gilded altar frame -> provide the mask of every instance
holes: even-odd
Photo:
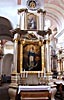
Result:
[[[37,30],[37,20],[38,18],[36,17],[38,16],[32,13],[27,13],[27,30]]]
[[[41,41],[37,40],[24,40],[20,42],[20,73],[24,72],[33,73],[38,73],[38,71],[43,73],[44,69],[44,46]],[[34,51],[36,54],[35,61],[35,65],[30,67],[28,63],[28,51],[31,50],[29,49],[33,47]],[[33,66],[34,68],[35,69],[32,68]],[[29,69],[28,70],[28,68],[29,68]]]

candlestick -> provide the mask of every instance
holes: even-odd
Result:
[[[26,79],[28,76],[28,72],[26,72]]]
[[[40,78],[40,71],[38,71],[38,78]]]

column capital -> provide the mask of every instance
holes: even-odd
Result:
[[[26,12],[27,14],[28,10],[27,8],[22,8],[24,9],[18,9],[18,14],[23,13],[21,12]]]
[[[17,33],[14,35],[14,39],[13,40],[17,42],[20,40],[20,34]]]
[[[46,15],[46,11],[42,9],[38,9],[37,12],[38,13],[43,13],[43,15]]]

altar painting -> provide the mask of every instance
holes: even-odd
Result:
[[[37,16],[32,13],[28,13],[27,18],[27,29],[32,30],[36,30],[37,28]]]
[[[41,71],[42,70],[41,61],[41,48],[42,47],[38,46],[38,44],[25,44],[27,45],[23,46],[23,69],[22,67],[23,71]]]

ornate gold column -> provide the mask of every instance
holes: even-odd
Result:
[[[42,40],[41,41],[40,39],[39,44],[41,47],[41,53],[42,65],[42,70],[41,74],[45,73],[44,72],[45,62],[44,55],[45,57],[44,52],[44,48],[45,46]]]
[[[22,43],[20,45],[20,73],[22,73],[22,69],[23,57],[23,43],[26,41],[21,41]]]
[[[44,53],[43,51],[44,55],[43,54],[44,59],[44,67],[43,72],[46,73],[46,61],[47,63],[46,58],[46,54],[47,56],[46,51],[46,40],[44,40],[43,43],[44,51],[43,49]]]

